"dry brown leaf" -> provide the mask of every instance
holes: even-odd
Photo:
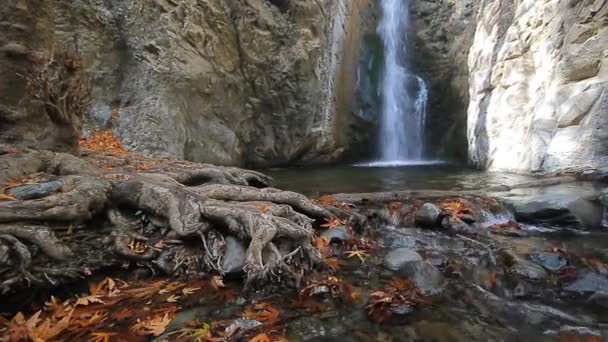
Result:
[[[91,296],[81,297],[76,300],[75,306],[86,306],[95,303],[101,304],[105,304],[105,302],[97,295],[89,295]]]
[[[7,194],[0,193],[0,202],[5,201],[15,201],[18,200],[14,197]]]
[[[243,317],[250,319],[255,320],[262,322],[274,321],[279,317],[280,311],[273,306],[264,302],[260,302],[262,303],[255,304],[247,307],[244,313],[243,312]]]
[[[182,289],[182,294],[185,296],[190,295],[197,291],[198,290],[200,290],[200,288],[191,288],[185,287],[187,288]]]
[[[138,319],[136,323],[131,327],[131,331],[138,334],[143,335],[149,335],[160,336],[166,329],[172,318],[168,313],[163,314],[165,315],[160,315],[146,319]]]
[[[91,333],[91,337],[89,341],[90,342],[110,342],[112,336],[116,335],[116,333],[108,332],[93,332],[95,333]]]
[[[210,281],[210,282],[214,289],[218,290],[220,288],[224,288],[225,286],[223,279],[221,276],[213,276]]]
[[[166,302],[173,303],[177,302],[180,297],[181,296],[174,295],[172,295],[166,299]]]
[[[270,336],[264,333],[260,333],[262,334],[259,334],[250,339],[249,342],[272,342],[272,340]]]

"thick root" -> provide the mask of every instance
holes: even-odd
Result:
[[[102,178],[73,176],[64,178],[64,184],[60,193],[34,200],[0,202],[0,223],[4,222],[27,221],[45,221],[81,223],[90,219],[96,214],[103,210],[108,197],[111,186],[110,182]]]
[[[201,277],[211,272],[224,273],[223,265],[228,237],[239,240],[241,250],[246,247],[244,271],[248,286],[283,279],[299,280],[306,269],[322,264],[322,259],[313,245],[313,220],[332,216],[329,211],[312,203],[303,195],[266,187],[272,183],[271,178],[255,171],[193,163],[164,160],[150,162],[154,167],[139,167],[147,161],[138,156],[137,165],[113,155],[116,168],[106,172],[107,162],[92,159],[84,160],[71,155],[40,151],[10,152],[0,155],[0,171],[11,170],[0,177],[0,181],[12,185],[24,182],[45,182],[29,186],[0,190],[21,200],[0,201],[0,292],[28,284],[59,284],[63,281],[109,266],[138,266],[176,276]],[[103,165],[103,170],[92,165]],[[73,232],[73,227],[84,228]],[[28,176],[26,180],[14,178]]]
[[[304,214],[318,219],[330,217],[331,215],[327,210],[314,204],[305,196],[297,193],[271,188],[258,189],[253,187],[215,184],[193,187],[192,190],[206,198],[228,201],[265,201],[279,204],[283,204],[291,206],[296,210]]]

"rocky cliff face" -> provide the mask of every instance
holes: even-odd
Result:
[[[435,106],[431,108],[431,136],[453,140],[454,133],[462,130],[463,109],[468,107],[466,116],[469,160],[478,167],[495,171],[533,172],[538,171],[550,172],[584,168],[595,168],[608,165],[608,68],[606,64],[608,40],[608,0],[567,1],[501,0],[488,1],[448,0],[442,1],[420,0],[415,5],[420,66],[432,81]]]
[[[474,164],[493,170],[536,171],[553,171],[572,168],[608,166],[608,53],[608,0],[562,1],[540,1],[518,0],[514,1],[486,1],[481,4],[475,37],[469,58],[470,80],[470,103],[468,113],[468,130],[470,155]]]
[[[361,139],[361,134],[352,128],[357,119],[348,105],[338,106],[336,93],[341,86],[347,92],[352,85],[339,85],[338,78],[356,73],[356,65],[342,62],[345,56],[358,56],[358,30],[373,29],[373,11],[367,10],[372,1],[293,0],[289,1],[267,0],[173,0],[87,1],[53,0],[15,0],[12,9],[0,9],[5,25],[24,24],[13,32],[28,31],[20,35],[0,34],[4,51],[13,44],[24,45],[23,52],[62,46],[79,52],[90,75],[93,88],[93,108],[86,128],[112,128],[128,148],[155,156],[169,155],[199,161],[221,164],[271,165],[298,162],[323,162],[337,159],[348,149],[352,140]],[[13,89],[2,79],[1,95],[17,103],[23,96],[23,89]],[[1,66],[3,75],[10,74],[18,60],[3,54]],[[354,41],[343,44],[347,30]],[[25,124],[15,128],[16,132],[28,130]],[[26,26],[32,19],[36,24],[34,29]]]
[[[426,133],[428,152],[441,158],[467,160],[466,116],[468,101],[468,80],[469,70],[467,65],[468,53],[474,37],[478,0],[443,1],[429,0],[417,0],[412,3],[412,50],[413,54],[412,63],[417,72],[427,80],[429,88],[429,97]]]

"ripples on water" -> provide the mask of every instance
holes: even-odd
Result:
[[[469,169],[460,165],[452,164],[437,160],[429,161],[368,162],[352,166],[348,165],[322,166],[263,170],[275,179],[275,186],[279,188],[303,193],[310,196],[314,196],[332,193],[353,193],[387,191],[431,189],[436,190],[463,190],[476,189],[500,185],[511,185],[529,181],[535,177],[522,175],[502,173],[486,173]]]

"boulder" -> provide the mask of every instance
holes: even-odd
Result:
[[[574,281],[563,288],[563,290],[567,292],[581,295],[590,294],[594,294],[598,292],[608,292],[608,279],[606,276],[600,275],[591,271],[585,271]]]
[[[514,259],[514,263],[510,268],[510,272],[516,275],[525,279],[533,282],[537,282],[545,280],[548,276],[548,272],[542,267],[534,263],[524,259],[517,258]]]
[[[546,252],[536,252],[529,255],[530,260],[542,266],[549,271],[556,273],[561,272],[566,267],[568,263],[565,257],[558,253]]]
[[[412,279],[421,290],[428,293],[435,293],[441,290],[444,282],[444,278],[441,272],[433,265],[423,260],[421,256],[414,250],[407,248],[398,248],[392,250],[384,256],[384,266],[388,269],[394,272],[399,276]]]
[[[416,261],[407,263],[401,268],[398,271],[399,276],[412,279],[416,284],[417,287],[424,292],[430,294],[438,293],[442,290],[445,280],[443,274],[433,265],[425,261]]]
[[[350,232],[348,228],[344,226],[339,226],[325,231],[321,234],[321,238],[322,237],[328,238],[331,242],[342,242],[350,240],[352,237]]]
[[[415,262],[422,261],[422,257],[414,250],[409,248],[398,248],[390,251],[385,255],[383,265],[388,269],[395,272],[406,266],[407,264]]]
[[[572,227],[582,229],[596,229],[602,226],[603,209],[598,199],[601,190],[592,183],[586,182],[574,182],[543,187],[519,188],[503,193],[495,193],[494,195],[511,208],[517,221],[527,223],[554,226]]]
[[[426,227],[434,227],[439,225],[442,215],[442,210],[437,206],[431,203],[425,203],[416,211],[415,216],[415,222],[419,225]]]

